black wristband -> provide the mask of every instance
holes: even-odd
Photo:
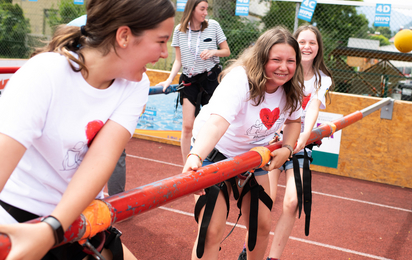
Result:
[[[46,223],[53,229],[54,239],[55,237],[55,242],[54,246],[58,245],[63,242],[64,238],[64,231],[60,222],[58,219],[50,215],[49,216],[42,218],[42,220],[41,221]]]

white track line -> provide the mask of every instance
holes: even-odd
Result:
[[[356,202],[375,206],[387,208],[412,213],[412,210],[396,207],[366,201],[360,200],[344,197],[313,191],[312,192],[312,193],[325,196],[341,199]],[[175,164],[157,160],[152,159],[138,156],[131,155],[127,154],[127,156],[134,158],[160,163],[174,166],[179,167],[184,167],[181,165]],[[285,188],[285,186],[283,185],[279,185],[277,186]]]
[[[300,242],[314,245],[344,252],[358,255],[374,259],[383,260],[390,260],[390,259],[365,253],[339,247],[326,244],[299,238],[291,236],[289,237],[291,240],[295,240]],[[158,208],[165,210],[175,213],[188,216],[193,218],[193,213],[191,213],[179,210],[169,208],[162,206]],[[236,224],[236,227],[241,228],[246,230],[246,226],[238,224]],[[225,223],[229,226],[235,226],[235,223],[229,222]],[[270,231],[270,235],[274,236],[274,233]]]

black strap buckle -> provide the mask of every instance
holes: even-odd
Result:
[[[208,161],[214,162],[214,160],[218,154],[219,152],[219,150],[215,148],[213,148],[213,149],[206,158]]]

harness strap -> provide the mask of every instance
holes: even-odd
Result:
[[[312,200],[311,181],[311,171],[309,167],[309,160],[311,163],[314,159],[309,157],[305,148],[304,151],[304,155],[293,155],[293,167],[294,171],[295,183],[297,192],[299,215],[299,219],[301,215],[302,207],[304,207],[305,217],[305,235],[308,236],[309,234],[310,220]],[[299,164],[298,159],[304,158],[303,167],[303,188],[302,186],[302,182],[300,174]],[[303,194],[303,200],[301,199]]]
[[[267,206],[270,211],[273,205],[273,202],[269,195],[265,192],[263,187],[257,183],[254,173],[250,179],[249,179],[247,184],[244,187],[237,203],[237,207],[238,207],[240,211],[241,216],[241,207],[243,198],[249,191],[251,192],[250,209],[249,225],[248,240],[248,245],[249,251],[253,251],[255,247],[257,238],[258,219],[259,199]]]

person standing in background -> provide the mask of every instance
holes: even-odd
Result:
[[[218,77],[221,71],[221,67],[219,57],[226,57],[230,55],[230,50],[223,32],[218,22],[211,19],[206,20],[208,4],[208,0],[188,0],[186,4],[185,9],[180,24],[176,26],[174,31],[172,45],[175,49],[176,54],[172,69],[167,80],[158,84],[163,86],[164,90],[170,85],[177,74],[182,67],[182,73],[179,82],[186,85],[180,92],[180,103],[182,106],[183,117],[182,122],[181,147],[183,162],[184,164],[186,160],[186,156],[190,150],[191,139],[194,120],[200,110],[200,106],[207,104],[214,91],[218,85]]]

